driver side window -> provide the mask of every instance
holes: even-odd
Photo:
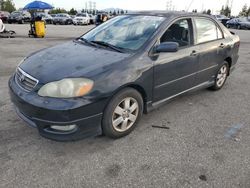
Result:
[[[160,40],[161,44],[163,42],[176,42],[180,45],[178,46],[181,47],[189,46],[191,42],[190,37],[191,39],[190,30],[191,32],[190,26],[191,20],[189,19],[181,19],[172,24],[163,35]]]

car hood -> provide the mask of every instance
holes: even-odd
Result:
[[[105,70],[104,67],[123,60],[131,56],[131,54],[125,53],[121,53],[100,48],[90,46],[80,43],[72,41],[64,44],[45,49],[35,53],[26,58],[23,63],[19,65],[21,69],[35,78],[39,80],[40,83],[44,84],[53,81],[60,80],[67,77],[85,77],[90,78],[100,73]]]

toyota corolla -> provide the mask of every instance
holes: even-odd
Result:
[[[30,125],[37,128],[41,136],[60,141],[74,140],[89,136],[93,136],[103,134],[113,138],[117,138],[127,135],[135,128],[143,113],[146,113],[177,96],[192,90],[202,88],[209,88],[215,90],[221,89],[225,83],[227,78],[235,67],[237,61],[240,42],[239,37],[230,31],[210,16],[180,12],[141,12],[118,16],[91,30],[82,36],[70,42],[39,51],[28,56],[19,64],[15,72],[9,81],[10,95],[18,115]]]

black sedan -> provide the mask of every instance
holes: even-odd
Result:
[[[235,67],[237,61],[240,42],[238,36],[231,33],[220,23],[211,17],[203,15],[180,12],[139,12],[136,13],[118,16],[106,22],[73,41],[34,53],[23,60],[9,81],[10,95],[18,115],[30,125],[37,128],[41,135],[48,138],[61,141],[80,139],[87,136],[103,134],[113,138],[118,138],[129,134],[136,126],[143,114],[186,92],[200,88],[209,88],[217,91],[222,88],[231,72]]]
[[[56,25],[56,24],[67,25],[73,24],[73,20],[70,16],[69,14],[61,13],[62,14],[58,14],[54,17],[53,18],[53,24]]]
[[[234,18],[228,21],[227,22],[226,24],[227,28],[231,28],[242,29],[250,29],[250,21],[247,17],[243,17],[241,18]]]

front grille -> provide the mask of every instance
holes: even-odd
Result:
[[[15,80],[18,85],[22,88],[27,91],[31,91],[35,88],[38,83],[38,80],[26,73],[21,69],[19,68],[17,68],[15,76]]]

